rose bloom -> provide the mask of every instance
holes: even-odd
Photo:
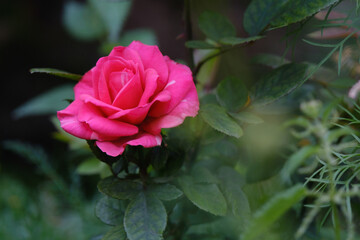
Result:
[[[192,73],[187,66],[177,63],[162,55],[157,46],[150,46],[134,40],[128,47],[119,46],[114,48],[108,56],[100,58],[95,66],[83,76],[74,88],[75,99],[66,109],[59,111],[57,115],[63,129],[67,132],[82,139],[95,140],[96,145],[104,152],[111,156],[121,155],[127,145],[140,145],[147,148],[160,145],[162,141],[161,129],[174,127],[180,125],[188,115],[192,117],[197,115],[199,107],[197,92],[192,77]]]

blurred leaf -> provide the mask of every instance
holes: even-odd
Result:
[[[282,66],[274,70],[255,83],[252,89],[252,98],[253,104],[258,105],[265,105],[275,101],[280,98],[288,94],[303,84],[306,79],[306,75],[308,68],[308,64],[296,63],[291,63]]]
[[[168,201],[174,200],[178,198],[182,195],[182,191],[181,191],[173,185],[169,184],[155,184],[157,185],[152,185],[148,186],[147,192],[151,193],[152,194],[156,197],[161,200]]]
[[[106,224],[114,226],[122,224],[123,222],[125,207],[123,202],[117,199],[111,198],[107,196],[105,196],[98,201],[96,205],[95,212],[96,216],[103,222]]]
[[[178,178],[179,183],[183,191],[186,196],[192,203],[198,207],[203,210],[211,213],[215,215],[223,216],[226,214],[227,208],[226,202],[222,194],[216,184],[208,184],[196,183],[194,179],[190,176],[183,176]]]
[[[60,70],[51,68],[34,68],[30,69],[30,71],[31,74],[36,73],[44,73],[61,77],[66,78],[73,80],[80,80],[82,77],[83,76],[79,74],[75,74]]]
[[[153,30],[147,29],[137,29],[135,30],[131,30],[127,31],[123,34],[122,35],[119,41],[120,43],[120,45],[125,46],[129,45],[131,42],[136,40],[148,45],[157,45],[157,38]]]
[[[111,197],[124,200],[127,199],[132,199],[136,197],[142,189],[142,185],[139,183],[134,181],[126,180],[122,180],[118,178],[113,177],[110,177],[103,179],[98,183],[98,187],[99,191]]]
[[[102,239],[103,240],[125,240],[127,239],[125,230],[123,224],[116,226],[111,229],[105,235]]]
[[[200,113],[205,122],[215,129],[225,134],[238,138],[243,134],[242,128],[230,117],[228,115],[225,109],[220,106],[213,104],[206,104],[206,105],[201,106]]]
[[[188,48],[205,49],[209,49],[218,48],[218,47],[205,41],[195,40],[191,40],[193,41],[187,41],[185,44],[186,47]]]
[[[271,22],[271,26],[276,28],[286,26],[293,23],[300,21],[331,5],[339,1],[340,0],[288,0],[283,7],[280,15],[276,16]]]
[[[261,234],[272,224],[277,220],[288,210],[295,204],[305,197],[306,193],[306,189],[301,185],[297,185],[293,187],[282,192],[277,194],[272,198],[258,210],[255,214],[252,222],[243,235],[241,239],[244,240],[249,240],[254,239]]]
[[[260,33],[268,26],[270,22],[274,17],[278,15],[282,8],[289,0],[252,0],[245,11],[244,16],[243,25],[244,23],[244,29],[252,36],[258,35]]]
[[[219,183],[219,181],[216,176],[213,175],[209,170],[202,166],[198,166],[200,167],[194,167],[191,172],[194,182],[199,183]]]
[[[57,87],[50,90],[30,100],[17,108],[13,112],[14,118],[22,118],[28,116],[32,116],[50,114],[55,114],[59,110],[66,108],[69,104],[63,99],[70,99],[74,98],[73,85],[64,85]]]
[[[239,231],[239,224],[236,219],[234,219],[230,217],[226,217],[210,222],[203,223],[201,224],[191,225],[186,232],[187,235],[191,235],[193,237],[193,235],[198,235],[198,237],[194,239],[208,240],[215,239],[213,240],[226,239],[236,239],[237,236]],[[206,236],[208,237],[203,237]]]
[[[252,63],[263,65],[273,68],[277,68],[288,63],[289,63],[289,61],[283,57],[271,54],[258,54],[252,59]]]
[[[105,35],[105,31],[104,26],[101,19],[94,8],[91,7],[87,4],[80,3],[75,1],[70,1],[65,3],[65,6],[63,16],[63,22],[66,28],[70,34],[77,38],[81,40],[95,40],[100,38]]]
[[[236,33],[236,30],[234,26],[229,20],[228,18],[218,13],[214,12],[210,12],[206,11],[201,14],[199,18],[199,27],[204,34],[209,38],[213,40],[218,41],[223,38],[228,37],[235,37]]]
[[[293,154],[289,158],[285,163],[280,173],[282,178],[285,182],[290,180],[290,176],[304,161],[312,155],[316,154],[319,150],[319,146],[305,146],[298,151]]]
[[[260,39],[264,37],[262,36],[253,36],[255,37],[244,38],[234,37],[230,37],[222,38],[220,41],[220,43],[227,45],[235,46],[236,45],[252,42]]]
[[[234,77],[228,77],[220,82],[217,87],[216,90],[216,96],[219,103],[229,111],[234,112],[238,112],[244,106],[248,99],[248,91],[246,87],[243,82],[239,79]]]
[[[125,228],[127,235],[130,240],[162,240],[162,233],[165,229],[167,221],[167,216],[166,211],[161,201],[153,196],[141,193],[136,196],[136,197],[128,206],[126,210],[124,221]]]
[[[220,187],[224,195],[230,209],[233,215],[237,217],[241,223],[242,226],[247,225],[251,217],[251,212],[249,204],[247,197],[242,190],[241,187],[244,183],[241,175],[230,167],[222,167],[219,172],[219,177],[221,181]]]
[[[83,175],[91,175],[100,173],[103,169],[103,168],[107,166],[107,165],[96,158],[91,158],[84,161],[78,166],[76,170],[78,174]]]
[[[132,1],[130,0],[90,0],[91,5],[97,10],[102,20],[108,31],[109,35],[109,40],[113,42],[117,41],[119,37],[121,31],[126,18],[128,16]]]
[[[240,111],[242,112],[234,113],[229,113],[232,117],[238,120],[243,123],[254,124],[259,124],[264,122],[263,119],[254,114],[250,112],[244,111]]]
[[[345,78],[339,78],[333,81],[329,82],[329,86],[331,87],[338,88],[349,89],[354,85],[355,85],[357,81],[353,78],[347,77],[348,78],[343,77]]]

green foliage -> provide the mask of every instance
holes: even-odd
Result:
[[[98,188],[100,192],[104,193],[104,194],[113,198],[125,200],[128,199],[132,199],[136,197],[141,191],[142,187],[142,185],[138,182],[127,180],[122,180],[118,178],[110,177],[103,179],[98,183]]]
[[[15,118],[23,118],[23,117],[40,115],[49,114],[53,114],[60,110],[65,108],[68,104],[64,99],[72,99],[74,96],[73,89],[73,85],[62,85],[44,93],[32,99],[15,109],[13,113]]]
[[[236,112],[240,111],[243,106],[244,106],[248,99],[248,91],[246,87],[243,82],[239,79],[234,77],[230,77],[221,81],[219,85],[217,86],[216,91],[216,96],[219,103],[229,111],[232,112]]]
[[[234,26],[227,18],[222,15],[215,12],[203,12],[199,18],[199,27],[209,39],[211,39],[217,41],[221,40],[222,38],[235,37],[236,35],[236,30]]]
[[[217,48],[217,46],[207,42],[205,41],[194,40],[190,41],[187,41],[185,45],[187,45],[185,46],[189,48],[204,49],[210,49]]]
[[[208,105],[203,105],[201,108],[200,113],[205,122],[215,129],[225,134],[238,138],[243,134],[242,128],[228,115],[225,109],[220,106],[213,104],[206,104]]]
[[[276,195],[260,209],[255,213],[254,218],[251,223],[249,227],[244,234],[242,238],[243,240],[247,240],[254,239],[262,233],[272,224],[279,218],[295,204],[305,197],[306,193],[306,189],[303,186],[297,185],[283,192]]]
[[[182,195],[182,192],[177,188],[173,185],[169,184],[155,184],[157,185],[153,185],[149,186],[148,192],[149,192],[159,199],[161,200],[168,201],[174,200],[178,198]]]
[[[166,211],[161,201],[152,195],[141,193],[136,196],[128,206],[125,213],[124,224],[127,235],[130,240],[162,240],[162,232],[165,230],[167,218]]]
[[[102,239],[103,240],[126,240],[126,233],[123,226],[121,225],[119,225],[114,227],[109,231],[108,231]]]
[[[124,216],[125,210],[124,202],[120,200],[111,198],[107,196],[105,196],[98,201],[96,205],[95,211],[96,215],[100,220],[106,224],[110,225],[115,226],[122,224]]]
[[[215,215],[223,216],[226,214],[227,208],[226,200],[216,184],[212,183],[197,183],[192,176],[183,176],[178,178],[179,183],[184,193],[189,200],[195,205],[201,209],[209,212]]]
[[[61,77],[73,80],[80,80],[82,77],[82,75],[70,73],[65,71],[60,70],[51,68],[32,68],[31,70],[30,68],[30,73],[44,73]]]

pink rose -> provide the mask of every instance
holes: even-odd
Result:
[[[108,56],[100,58],[95,66],[83,76],[79,83],[74,87],[75,99],[67,108],[57,113],[62,128],[67,132],[77,137],[90,140],[96,140],[96,145],[104,152],[111,156],[117,156],[123,153],[126,145],[140,145],[147,148],[160,145],[162,140],[161,129],[174,127],[180,125],[187,116],[196,117],[199,107],[199,102],[191,71],[187,66],[177,63],[162,55],[157,46],[149,46],[135,40],[127,47],[115,47]]]

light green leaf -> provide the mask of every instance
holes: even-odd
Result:
[[[64,99],[73,99],[74,97],[73,85],[63,85],[58,87],[57,87],[46,92],[30,100],[24,104],[15,109],[13,113],[15,118],[20,118],[28,116],[32,116],[50,114],[54,114],[58,111],[63,109],[67,107],[69,103]]]
[[[126,240],[126,233],[124,229],[123,225],[119,225],[114,227],[108,231],[102,239],[103,240]]]
[[[152,194],[156,197],[161,200],[168,201],[174,200],[178,198],[182,195],[182,191],[181,191],[173,185],[169,184],[155,184],[157,185],[152,185],[148,186],[147,192],[151,193]]]
[[[63,22],[68,32],[73,36],[81,40],[95,40],[100,38],[105,35],[105,29],[103,24],[95,9],[86,4],[81,3],[74,1],[66,2],[63,15]]]
[[[210,12],[206,11],[207,12],[202,13],[199,18],[199,27],[204,34],[209,38],[213,40],[218,41],[223,38],[228,37],[235,37],[236,35],[236,30],[234,26],[229,20],[229,19],[222,15],[218,13],[214,12]]]
[[[78,166],[76,170],[78,174],[83,175],[91,175],[100,173],[103,169],[103,168],[107,167],[107,165],[96,158],[91,158],[84,161]]]
[[[238,112],[244,106],[248,99],[248,91],[246,87],[243,82],[239,79],[234,77],[228,77],[220,82],[217,87],[216,90],[216,96],[219,103],[229,111],[234,112]]]
[[[121,31],[126,18],[128,16],[131,5],[132,0],[89,0],[94,9],[96,9],[101,18],[109,33],[109,40],[114,42],[118,40]]]
[[[203,210],[211,213],[215,215],[223,216],[226,214],[227,208],[226,202],[222,194],[216,184],[208,184],[196,183],[194,179],[190,176],[183,176],[178,178],[179,183],[183,191],[186,196],[192,203],[198,207]]]
[[[258,40],[264,37],[262,36],[256,36],[247,38],[232,37],[222,38],[220,41],[220,43],[227,45],[235,46],[236,45],[247,43]]]
[[[30,69],[30,71],[31,74],[36,73],[44,73],[61,77],[66,78],[73,80],[80,80],[82,77],[83,76],[79,74],[75,74],[60,70],[51,68],[34,68]]]
[[[282,192],[277,194],[260,208],[254,215],[253,221],[252,221],[247,229],[243,235],[241,239],[244,240],[249,240],[254,239],[261,234],[272,224],[277,220],[288,210],[295,204],[305,197],[306,193],[306,189],[301,185],[297,185],[293,187]]]
[[[228,115],[226,110],[220,106],[213,104],[206,104],[201,107],[200,112],[201,115],[205,122],[215,129],[225,134],[238,138],[243,135],[243,132],[241,127]]]
[[[162,233],[165,229],[167,221],[166,211],[161,201],[155,197],[151,195],[140,193],[128,206],[125,213],[124,224],[127,235],[130,240],[162,240]]]
[[[125,199],[132,199],[136,197],[142,189],[142,185],[138,182],[127,180],[122,180],[118,178],[113,177],[109,177],[104,179],[103,179],[98,183],[98,187],[99,191],[111,197],[124,200]]]
[[[263,105],[268,104],[288,94],[303,84],[306,79],[306,75],[308,68],[308,64],[303,64],[291,63],[282,66],[274,70],[255,83],[251,91],[253,96],[250,98],[253,100],[253,104],[258,105]]]
[[[188,48],[205,49],[209,49],[218,48],[218,47],[209,43],[205,41],[194,40],[192,41],[187,41],[185,44],[186,47]]]
[[[229,113],[231,116],[237,120],[238,120],[243,123],[254,124],[259,124],[264,122],[263,119],[254,114],[250,112],[244,111],[240,111],[242,112],[234,113]]]
[[[252,36],[258,35],[260,33],[267,27],[272,19],[281,11],[283,6],[289,1],[287,0],[252,0],[251,2],[245,11],[244,16],[243,25],[244,23],[244,29]]]
[[[280,173],[281,176],[284,181],[288,181],[290,180],[290,176],[304,161],[312,155],[316,154],[319,150],[319,146],[306,146],[301,149],[293,154],[289,158],[285,163]]]
[[[123,202],[117,199],[111,198],[107,196],[105,196],[98,201],[96,205],[95,212],[96,216],[103,222],[106,224],[114,226],[122,224],[123,222],[125,207]]]

